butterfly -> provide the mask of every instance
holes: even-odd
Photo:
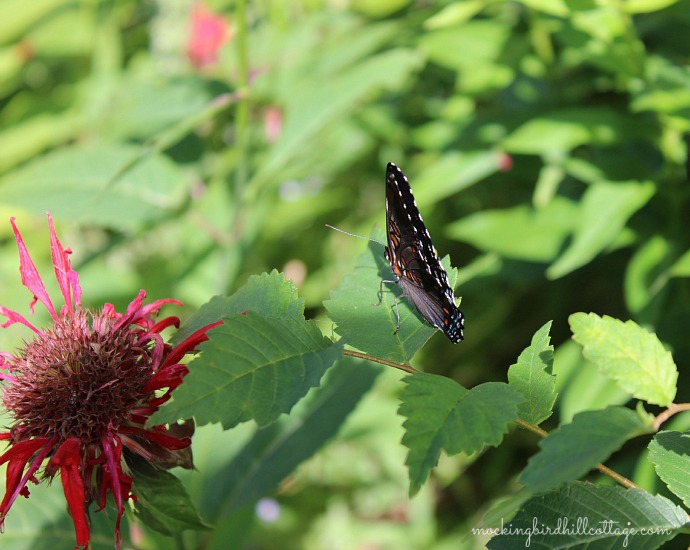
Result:
[[[463,339],[464,317],[457,307],[452,289],[449,284],[447,274],[440,261],[416,204],[408,179],[394,163],[388,163],[386,177],[386,221],[387,243],[384,254],[395,276],[395,281],[402,287],[403,293],[414,305],[425,320],[445,334],[451,342],[456,343]]]

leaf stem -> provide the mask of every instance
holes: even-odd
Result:
[[[604,465],[600,463],[596,465],[596,469],[605,475],[610,477],[621,485],[627,488],[631,488],[642,489],[632,481]],[[522,428],[532,432],[542,437],[546,437],[549,433],[534,424],[532,424],[516,418],[515,423]]]
[[[378,363],[401,370],[411,374],[415,374],[421,372],[408,364],[402,364],[380,358],[370,355],[346,349],[343,353],[346,355]]]
[[[671,417],[677,413],[690,410],[690,403],[682,403],[678,404],[672,403],[667,407],[667,409],[655,417],[654,425],[655,431],[658,431],[663,423]]]

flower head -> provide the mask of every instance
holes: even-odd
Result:
[[[216,62],[220,49],[230,38],[230,29],[228,23],[221,17],[213,12],[204,3],[197,3],[193,8],[191,14],[191,27],[187,47],[187,53],[190,60],[196,68],[201,69]]]
[[[11,222],[18,247],[22,283],[35,295],[30,307],[32,314],[36,302],[41,302],[52,317],[51,325],[41,331],[20,314],[0,305],[0,314],[7,318],[2,329],[19,322],[34,331],[34,337],[15,353],[0,352],[0,379],[5,381],[0,400],[13,419],[8,431],[0,431],[0,440],[8,441],[9,447],[0,457],[0,465],[7,463],[5,496],[0,503],[0,530],[9,510],[19,495],[29,497],[29,483],[39,483],[38,475],[51,481],[58,472],[75,528],[77,546],[87,547],[90,537],[88,509],[94,501],[102,511],[110,492],[117,508],[115,531],[116,547],[121,546],[120,523],[127,500],[137,501],[132,489],[133,478],[128,462],[138,457],[161,469],[175,466],[192,467],[191,446],[192,421],[180,425],[146,427],[146,420],[171,397],[171,392],[181,384],[189,369],[180,360],[206,338],[207,331],[218,323],[201,328],[175,347],[165,343],[160,334],[165,327],[180,325],[177,316],[154,320],[163,305],[181,303],[169,298],[144,305],[145,293],[142,289],[124,313],[117,312],[112,304],[106,304],[98,311],[82,308],[78,273],[71,268],[68,249],[64,249],[57,237],[52,220],[48,213],[52,259],[56,278],[65,304],[57,311],[31,258],[13,218]]]

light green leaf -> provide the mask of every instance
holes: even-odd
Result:
[[[345,343],[371,355],[406,364],[437,330],[426,322],[408,300],[402,297],[399,285],[392,283],[384,283],[381,304],[378,295],[382,280],[393,281],[394,277],[389,265],[385,259],[383,245],[371,242],[364,253],[358,258],[354,272],[345,276],[337,290],[331,291],[331,299],[324,302],[330,317],[337,325],[336,332],[342,336]],[[454,285],[456,277],[456,270],[448,270],[450,286]],[[396,298],[400,321],[400,329],[395,333],[398,321],[395,304]],[[383,235],[380,231],[372,233],[372,238],[383,239]],[[448,258],[444,258],[443,266],[449,268]]]
[[[627,0],[621,6],[624,11],[629,14],[648,13],[665,9],[666,8],[678,3],[679,0]]]
[[[537,262],[548,262],[556,258],[566,239],[574,229],[577,222],[577,205],[571,201],[563,198],[555,198],[548,205],[537,209],[524,205],[502,210],[488,210],[469,215],[460,220],[449,225],[446,232],[452,238],[467,242],[484,251],[497,253],[504,257]]]
[[[641,327],[631,320],[625,322],[606,316],[600,317],[595,314],[576,313],[570,316],[569,320],[574,340],[582,346],[585,357],[597,365],[602,374],[617,381],[620,386],[637,398],[656,405],[666,406],[672,402],[675,396],[678,373],[670,351],[666,350],[656,336]]]
[[[417,204],[423,209],[425,205],[436,203],[474,184],[479,182],[498,171],[498,161],[497,154],[492,151],[481,150],[477,151],[450,152],[445,154],[418,174],[413,180],[414,191]]]
[[[625,140],[629,140],[632,136],[643,137],[646,126],[641,119],[623,115],[608,107],[587,107],[559,109],[545,114],[539,117],[530,118],[526,123],[519,127],[502,142],[503,149],[510,153],[543,155],[548,152],[565,153],[579,146],[589,144],[609,145]]]
[[[690,507],[690,435],[686,433],[667,431],[658,432],[649,445],[649,459],[655,466],[657,474],[674,494],[683,500],[686,507]]]
[[[673,265],[669,271],[669,275],[673,277],[690,277],[690,250],[687,250]]]
[[[639,317],[640,313],[647,309],[655,303],[654,298],[658,298],[666,286],[668,279],[665,272],[667,265],[667,259],[672,248],[671,243],[661,235],[655,235],[637,249],[626,269],[624,285],[626,303],[630,312]]]
[[[181,171],[169,158],[154,152],[144,156],[141,147],[121,144],[101,144],[86,147],[76,146],[65,147],[33,160],[24,167],[0,179],[0,202],[23,208],[41,215],[49,209],[55,218],[68,218],[73,223],[87,223],[95,226],[132,229],[169,215],[184,199],[184,179]]]
[[[654,496],[640,489],[592,485],[583,483],[574,483],[544,495],[536,496],[525,503],[521,510],[505,528],[506,532],[492,538],[488,545],[489,550],[511,550],[524,547],[558,549],[629,548],[651,550],[658,548],[676,536],[689,520],[686,512],[663,496]],[[535,531],[535,522],[539,530]]]
[[[576,480],[602,462],[623,445],[630,438],[653,431],[652,427],[645,424],[636,412],[623,407],[609,407],[602,410],[581,412],[575,415],[571,423],[560,426],[540,442],[541,451],[529,459],[528,464],[518,480],[533,492],[542,492],[556,487],[566,482]]]
[[[517,418],[517,406],[525,400],[517,390],[506,384],[491,381],[467,391],[453,380],[436,375],[420,373],[405,378],[406,386],[401,396],[400,414],[406,418],[403,425],[406,431],[402,443],[410,449],[406,462],[409,470],[411,496],[417,492],[426,480],[432,468],[436,466],[442,449],[450,455],[462,452],[469,454],[479,451],[485,445],[498,446],[507,430],[508,423]]]
[[[556,378],[556,389],[559,395],[559,416],[561,423],[566,423],[571,421],[575,414],[587,410],[602,409],[610,405],[622,405],[630,401],[630,394],[626,392],[614,381],[601,374],[595,365],[583,357],[580,346],[570,339],[559,346],[554,355],[554,367],[553,371]]]
[[[561,277],[586,264],[613,242],[625,226],[628,219],[652,197],[656,188],[652,182],[606,182],[602,181],[589,187],[585,193],[580,206],[579,225],[575,232],[572,243],[559,259],[550,266],[547,272],[548,278],[555,279]]]
[[[552,373],[553,361],[553,347],[550,343],[550,337],[549,332],[552,324],[550,320],[534,334],[530,346],[521,353],[516,364],[512,365],[508,371],[508,380],[510,385],[516,389],[528,400],[519,406],[519,418],[527,422],[538,425],[551,416],[556,398],[555,386],[556,380]]]
[[[461,24],[469,20],[487,6],[485,0],[466,0],[465,2],[459,3],[452,3],[442,8],[436,13],[425,21],[424,28],[431,30]]]

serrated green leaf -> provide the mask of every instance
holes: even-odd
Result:
[[[385,282],[380,306],[378,294],[382,281],[394,281],[394,276],[385,258],[383,246],[377,243],[370,243],[366,251],[358,258],[354,272],[345,276],[337,290],[331,291],[331,299],[324,302],[330,317],[337,325],[336,332],[341,335],[347,344],[375,356],[406,364],[437,330],[426,322],[408,300],[403,298],[399,285]],[[444,258],[443,265],[447,269],[451,288],[455,283],[457,271],[449,268],[448,258]],[[397,324],[396,305],[396,296],[401,328],[395,333]],[[372,233],[372,238],[383,238],[381,231]]]
[[[436,466],[442,449],[450,455],[462,452],[469,454],[479,451],[485,445],[498,445],[507,431],[507,424],[517,418],[517,407],[524,399],[517,390],[504,383],[492,382],[482,384],[468,391],[451,379],[436,375],[420,373],[405,378],[406,386],[401,396],[400,414],[406,418],[403,425],[406,431],[402,443],[410,449],[406,462],[409,470],[411,495],[415,494],[426,480],[432,468]]]
[[[687,513],[663,496],[654,496],[640,489],[592,485],[583,483],[573,483],[562,488],[530,499],[508,525],[503,526],[503,532],[489,541],[488,546],[490,550],[511,550],[524,547],[558,549],[627,548],[653,550],[675,537],[688,521]]]
[[[342,354],[341,346],[324,337],[312,322],[290,318],[285,319],[269,318],[249,311],[245,314],[233,314],[225,317],[223,324],[208,332],[209,340],[200,345],[202,355],[190,364],[190,372],[185,379],[184,384],[175,391],[174,400],[153,417],[153,422],[171,422],[181,418],[194,417],[200,426],[210,422],[220,422],[227,429],[251,419],[261,426],[266,426],[291,409],[311,388],[317,386],[323,374]]]
[[[521,404],[518,409],[520,419],[533,424],[539,424],[551,416],[557,395],[555,390],[556,378],[552,373],[554,348],[550,343],[550,337],[549,332],[552,324],[550,320],[534,334],[530,346],[521,353],[516,364],[512,365],[508,371],[508,378],[509,384],[520,392],[525,397],[526,402]]]
[[[637,398],[652,404],[666,406],[672,402],[675,396],[678,373],[670,352],[665,349],[655,334],[644,329],[631,320],[625,322],[606,316],[600,317],[593,313],[575,313],[568,318],[573,334],[573,339],[583,347],[583,353],[586,358],[596,364],[602,374],[617,381],[620,386]]]
[[[188,529],[205,530],[211,527],[200,518],[180,480],[167,471],[156,469],[142,461],[137,461],[131,466],[134,475],[133,492],[137,498],[135,513],[144,523],[156,530],[169,536],[179,535],[183,531]]]
[[[330,369],[323,384],[298,405],[299,409],[289,416],[257,432],[239,453],[224,468],[215,479],[210,479],[210,486],[203,491],[212,504],[206,506],[215,521],[219,522],[238,509],[271,493],[285,477],[291,473],[298,465],[311,456],[338,432],[344,421],[365,393],[370,389],[381,370],[370,364],[347,358]]]
[[[539,492],[554,488],[563,483],[577,479],[605,460],[628,440],[638,435],[653,432],[652,427],[645,424],[636,412],[623,407],[612,406],[602,410],[586,411],[576,414],[571,423],[563,425],[553,431],[540,442],[541,451],[531,457],[519,479],[530,491]]]
[[[685,507],[690,507],[690,434],[670,431],[658,432],[649,445],[649,459],[655,466],[657,474],[673,493],[684,501]]]
[[[547,270],[548,277],[554,279],[561,277],[586,264],[613,242],[623,229],[628,219],[654,196],[656,186],[650,181],[607,182],[601,181],[589,187],[583,197],[578,218],[579,222],[571,244],[565,251]]]
[[[197,311],[174,336],[173,343],[177,344],[197,330],[212,323],[216,322],[226,315],[248,311],[252,311],[267,317],[299,320],[304,318],[304,301],[298,294],[297,288],[293,282],[285,279],[283,274],[274,270],[269,274],[265,273],[251,276],[243,286],[230,296],[215,296]]]
[[[184,181],[181,171],[169,158],[157,153],[150,152],[145,158],[140,147],[122,144],[103,144],[84,147],[71,146],[62,148],[34,160],[21,169],[7,175],[0,180],[0,201],[20,207],[43,215],[49,209],[56,219],[67,218],[73,223],[89,223],[95,226],[133,229],[167,215],[184,201]]]

